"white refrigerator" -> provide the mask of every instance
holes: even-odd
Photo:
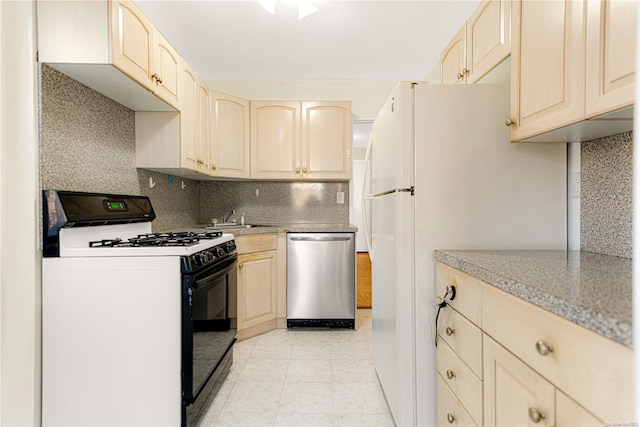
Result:
[[[430,85],[426,83],[401,82],[396,87],[375,120],[367,155],[371,160],[371,190],[362,200],[365,217],[370,213],[370,224],[364,224],[372,263],[372,317],[374,362],[378,376],[397,426],[436,426],[435,302],[436,298],[434,249],[565,249],[567,240],[566,219],[566,144],[511,144],[505,121],[509,116],[509,88],[505,85]]]

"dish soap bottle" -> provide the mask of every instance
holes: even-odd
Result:
[[[241,225],[245,225],[245,218],[244,214],[241,214],[240,221]]]

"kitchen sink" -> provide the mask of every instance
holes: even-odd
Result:
[[[269,227],[269,225],[264,225],[248,224],[242,225],[235,223],[222,223],[224,224],[219,224],[207,226],[206,229],[217,230],[241,229],[260,227]]]

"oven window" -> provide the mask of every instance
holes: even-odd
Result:
[[[228,314],[228,290],[236,272],[234,267],[228,273],[215,278],[209,277],[198,280],[193,288],[192,322],[193,326],[193,394],[195,395],[204,384],[233,341],[236,333],[235,329],[230,329],[230,320]]]

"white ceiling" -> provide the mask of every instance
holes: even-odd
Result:
[[[478,0],[378,1],[313,0],[319,11],[301,20],[297,20],[297,4],[291,0],[278,0],[275,15],[271,15],[255,1],[241,0],[229,1],[135,0],[143,11],[204,80],[422,80],[436,63],[440,52],[478,4]]]

